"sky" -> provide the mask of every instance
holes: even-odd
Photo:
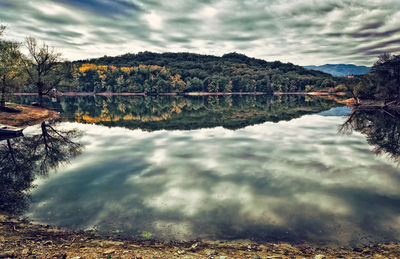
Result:
[[[400,0],[208,0],[171,0],[167,1],[153,0],[0,0],[0,23],[8,26],[5,35],[6,39],[22,42],[26,36],[32,36],[56,48],[66,60],[74,60],[105,56],[112,56],[143,51],[164,52],[192,52],[202,54],[220,55],[231,52],[236,52],[271,61],[279,60],[300,65],[315,65],[345,63],[360,65],[372,65],[379,55],[385,52],[400,53]]]

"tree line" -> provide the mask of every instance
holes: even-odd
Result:
[[[373,66],[369,73],[358,77],[352,80],[347,82],[346,87],[358,104],[363,100],[367,100],[382,101],[386,104],[392,103],[397,105],[400,104],[400,55],[394,55],[389,53],[385,53],[380,56]]]
[[[54,89],[58,91],[101,93],[105,92],[120,93],[124,92],[157,94],[163,93],[204,92],[261,92],[269,94],[276,92],[300,92],[328,90],[347,90],[357,101],[361,99],[381,99],[387,101],[399,100],[400,95],[399,81],[400,70],[400,56],[382,55],[369,74],[351,79],[334,77],[323,72],[311,70],[289,63],[284,63],[277,61],[271,62],[246,56],[235,52],[223,55],[222,57],[189,53],[162,53],[142,52],[111,57],[106,56],[94,59],[80,60],[72,62],[63,61],[60,54],[45,43],[39,44],[33,37],[27,37],[23,44],[5,40],[4,35],[5,27],[0,25],[0,80],[1,92],[0,107],[4,108],[7,96],[14,91],[35,92],[39,98],[39,105],[44,106],[43,97]],[[28,54],[24,55],[20,49],[24,46]]]
[[[285,64],[278,61],[268,62],[260,59],[250,58],[242,54],[234,53],[225,54],[221,57],[188,53],[163,53],[141,52],[137,54],[127,54],[115,57],[104,57],[95,59],[81,60],[73,62],[76,73],[78,91],[101,92],[107,91],[114,92],[144,92],[149,93],[172,92],[257,92],[272,93],[276,91],[286,92],[319,90],[336,86],[336,78],[322,72],[309,70],[289,63]]]

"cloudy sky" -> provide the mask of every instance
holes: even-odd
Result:
[[[371,65],[379,54],[386,51],[400,52],[400,7],[399,0],[238,0],[171,0],[167,1],[151,0],[0,0],[0,23],[8,26],[6,35],[8,39],[23,41],[25,36],[32,36],[45,41],[63,53],[64,58],[71,60],[144,51],[167,52],[190,52],[219,55],[234,51],[250,56],[270,60],[278,60],[303,65],[333,63],[350,63],[362,65]]]

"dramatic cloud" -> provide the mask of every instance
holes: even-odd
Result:
[[[81,59],[106,55],[115,55],[146,50],[159,52],[176,51],[184,51],[220,55],[233,51],[268,60],[279,60],[298,64],[351,63],[369,65],[375,60],[377,55],[387,51],[395,52],[400,51],[400,6],[397,0],[305,0],[301,1],[279,0],[262,1],[258,0],[176,0],[172,1],[138,0],[91,0],[87,1],[69,0],[0,0],[0,21],[8,26],[7,38],[22,41],[27,34],[46,41],[64,53],[67,59]]]

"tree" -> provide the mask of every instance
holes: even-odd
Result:
[[[0,108],[4,110],[5,106],[6,96],[15,89],[18,85],[23,83],[22,62],[23,56],[19,49],[20,48],[20,44],[13,42],[0,40],[0,81],[1,93]]]
[[[193,77],[195,78],[190,79],[188,83],[187,82],[188,90],[192,92],[201,91],[203,90],[203,84],[202,80],[201,80],[197,77]]]
[[[379,57],[379,59],[374,65],[370,73],[373,78],[376,89],[376,99],[387,101],[391,101],[400,102],[400,55],[393,55],[386,53]]]
[[[42,46],[38,46],[37,40],[31,37],[27,37],[25,44],[29,53],[29,60],[25,64],[25,68],[31,82],[31,83],[35,85],[39,98],[39,102],[40,106],[43,106],[43,96],[47,94],[54,88],[58,86],[62,80],[64,75],[61,62],[61,54],[56,52],[53,48],[50,48],[47,44],[43,42]]]

